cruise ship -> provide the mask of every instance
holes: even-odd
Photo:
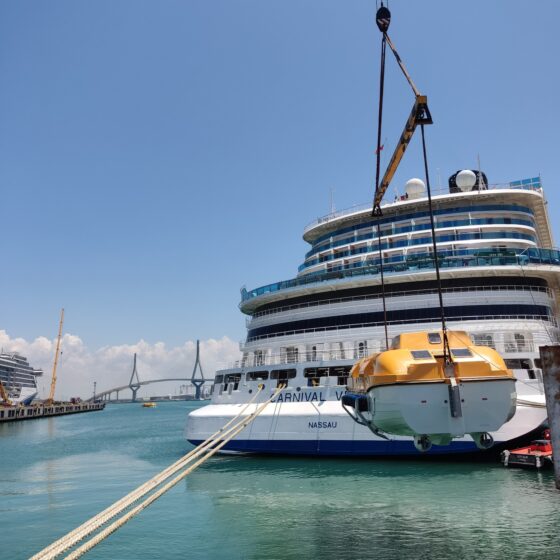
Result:
[[[37,395],[38,391],[37,386],[37,377],[42,376],[44,371],[37,369],[33,369],[29,364],[26,358],[16,353],[6,353],[2,352],[0,355],[0,381],[5,389],[12,404],[22,404],[26,405],[30,404]]]
[[[282,383],[286,387],[247,428],[230,441],[224,449],[233,452],[360,456],[419,455],[411,436],[380,437],[353,421],[340,404],[352,365],[367,354],[385,350],[385,323],[390,339],[404,332],[439,330],[441,318],[435,274],[427,194],[420,179],[407,182],[404,195],[383,206],[379,240],[370,205],[332,213],[318,219],[304,229],[303,238],[310,246],[295,278],[241,292],[240,310],[247,316],[247,338],[241,345],[241,361],[215,374],[211,403],[190,413],[184,433],[192,444],[200,443],[243,410],[248,415],[257,404],[246,405],[261,385],[265,387],[255,402],[265,402]],[[514,417],[492,435],[497,448],[539,430],[546,418],[538,347],[559,342],[557,297],[559,293],[560,252],[554,248],[545,196],[540,177],[489,185],[485,175],[476,170],[477,184],[467,189],[456,184],[457,172],[450,177],[448,188],[432,197],[445,315],[449,330],[467,331],[475,344],[496,348],[516,377],[517,406]],[[442,446],[434,445],[427,454],[480,452],[469,435]],[[382,252],[387,323],[384,319],[378,241]]]

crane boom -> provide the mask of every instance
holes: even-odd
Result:
[[[404,130],[398,142],[384,175],[375,193],[373,207],[373,215],[380,215],[380,208],[381,202],[399,165],[417,126],[423,124],[434,124],[427,104],[427,96],[418,94],[415,100],[414,105],[405,125]]]
[[[52,404],[54,400],[55,389],[56,385],[56,373],[59,355],[62,332],[64,317],[64,308],[62,308],[61,313],[55,354],[50,391],[48,400],[48,404]]]

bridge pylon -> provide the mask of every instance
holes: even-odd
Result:
[[[134,354],[133,369],[129,383],[129,387],[132,393],[132,402],[136,402],[137,397],[137,393],[141,386],[139,377],[137,369],[137,357],[136,353]],[[136,378],[136,380],[133,379]]]
[[[200,360],[199,340],[197,340],[196,352],[196,356],[195,363],[192,375],[190,380],[192,385],[195,387],[195,399],[200,401],[201,397],[201,390],[206,380],[205,380]],[[197,377],[197,367],[201,375]]]

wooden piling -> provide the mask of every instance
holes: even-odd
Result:
[[[545,393],[553,456],[555,480],[556,487],[560,490],[560,345],[554,346],[543,346],[539,348],[543,369],[543,378]]]

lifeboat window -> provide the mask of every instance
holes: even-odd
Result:
[[[428,339],[431,344],[441,344],[441,342],[442,342],[440,333],[436,332],[437,333],[428,333]]]
[[[253,371],[247,373],[246,376],[247,381],[261,380],[267,380],[269,375],[268,371]]]
[[[429,351],[425,350],[412,350],[411,353],[413,357],[415,360],[424,359],[431,359],[432,357],[431,353]]]
[[[451,353],[452,353],[454,357],[463,358],[468,357],[472,357],[472,352],[467,348],[458,348],[454,349],[451,349]]]

